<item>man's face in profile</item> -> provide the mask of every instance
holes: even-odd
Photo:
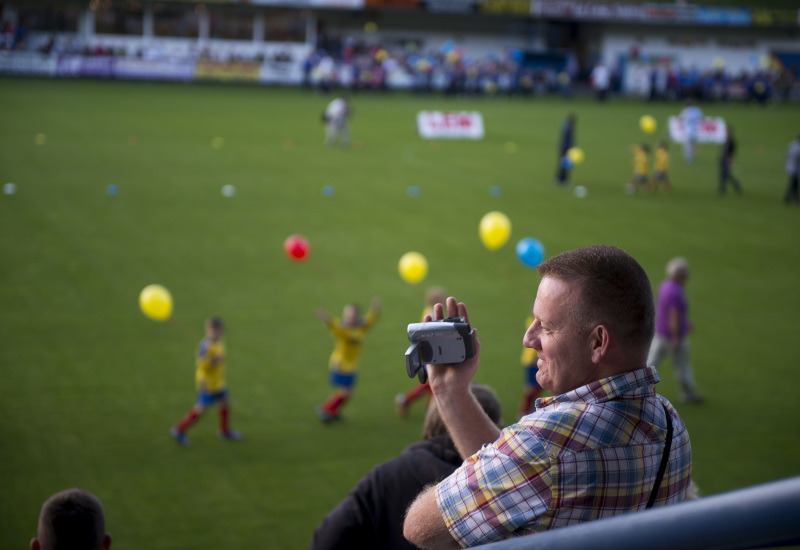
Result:
[[[577,284],[564,282],[547,276],[540,283],[533,309],[534,321],[525,333],[523,346],[536,349],[539,357],[537,364],[539,371],[536,377],[539,384],[554,395],[559,395],[593,381],[594,365],[591,361],[590,345],[588,336],[573,320],[569,313],[578,305],[580,294]]]

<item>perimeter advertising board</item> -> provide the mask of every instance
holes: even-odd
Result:
[[[702,143],[724,143],[726,138],[726,125],[724,120],[719,117],[704,117],[698,127],[697,142]],[[672,141],[678,143],[686,142],[687,132],[683,119],[677,116],[673,116],[668,119],[669,134]]]
[[[419,135],[426,139],[440,138],[445,139],[484,139],[484,126],[482,116],[479,112],[420,111],[417,116],[417,123]]]

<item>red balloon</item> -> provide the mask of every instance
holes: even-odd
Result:
[[[310,252],[310,244],[305,238],[299,235],[291,235],[284,241],[284,251],[289,259],[295,262],[301,262],[306,260]]]

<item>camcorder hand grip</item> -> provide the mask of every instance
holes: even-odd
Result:
[[[464,317],[455,317],[434,321],[408,324],[408,339],[413,343],[405,352],[407,373],[410,378],[418,376],[421,383],[425,383],[427,379],[427,373],[424,367],[428,364],[455,364],[460,363],[474,356],[475,352],[474,332]]]

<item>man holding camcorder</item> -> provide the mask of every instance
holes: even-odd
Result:
[[[538,383],[554,395],[536,401],[536,410],[502,432],[489,420],[469,393],[469,384],[478,368],[481,345],[474,331],[474,356],[456,364],[430,363],[426,369],[441,415],[465,463],[451,476],[422,492],[408,510],[403,536],[421,548],[458,548],[478,545],[512,536],[534,533],[684,500],[688,497],[691,469],[691,448],[686,427],[670,403],[655,393],[654,386],[659,380],[655,369],[645,364],[654,329],[655,310],[651,283],[641,266],[623,250],[608,246],[592,246],[563,253],[546,261],[537,268],[542,278],[533,309],[534,320],[523,337],[523,344],[538,351]],[[446,304],[448,317],[469,319],[466,306],[449,297]],[[432,321],[445,319],[444,305],[437,304]]]

